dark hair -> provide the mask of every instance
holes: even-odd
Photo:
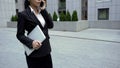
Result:
[[[25,0],[24,3],[24,7],[25,9],[29,7],[30,3],[28,0]]]

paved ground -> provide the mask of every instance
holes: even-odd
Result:
[[[120,30],[116,30],[100,29],[89,29],[79,32],[70,32],[54,31],[50,31],[51,40],[52,52],[52,56],[53,60],[54,68],[120,68],[120,58],[119,60],[120,54]],[[0,68],[27,68],[27,67],[24,54],[24,49],[20,43],[16,38],[15,36],[16,32],[16,29],[14,28],[0,28]]]

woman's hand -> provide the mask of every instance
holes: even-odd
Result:
[[[44,10],[46,7],[46,2],[43,0],[42,1],[44,5],[41,7],[41,10]]]
[[[41,42],[37,40],[34,40],[32,43],[32,45],[33,49],[37,50],[38,49],[42,46]]]

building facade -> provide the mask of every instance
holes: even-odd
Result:
[[[54,11],[58,13],[59,15],[60,11],[64,11],[66,12],[67,10],[72,14],[73,11],[76,10],[78,14],[78,17],[79,21],[82,20],[87,20],[89,23],[89,27],[96,28],[109,28],[116,29],[120,29],[120,11],[119,13],[120,7],[120,0],[47,0],[47,5],[48,3],[47,9],[51,14],[52,16]]]
[[[24,10],[24,0],[16,0],[16,12],[20,12]]]
[[[120,9],[120,3],[119,5],[120,0],[88,0],[88,19],[90,27],[100,28],[98,27],[103,28],[109,28],[116,29],[120,29],[120,11],[119,13]]]
[[[88,20],[92,21],[103,20],[109,20],[116,21],[120,21],[120,11],[119,13],[120,7],[120,2],[119,4],[120,0],[88,0],[88,5],[89,3],[88,8]]]
[[[78,15],[79,21],[81,18],[81,0],[47,0],[47,6],[48,4],[47,9],[51,14],[52,16],[55,11],[59,16],[59,14],[62,10],[64,12],[69,11],[71,15],[73,11],[76,10]]]
[[[108,26],[108,28],[111,27],[115,28],[117,25],[117,29],[118,27],[120,30],[120,11],[119,13],[120,7],[120,0],[47,0],[47,9],[50,14],[51,14],[52,16],[55,11],[59,16],[59,13],[63,11],[65,13],[67,11],[69,11],[72,16],[73,11],[76,10],[77,12],[79,21],[81,20],[85,20],[89,21],[89,25],[91,25],[88,27],[99,27],[99,25],[107,27],[105,26]],[[5,19],[6,16],[7,17],[11,18],[9,16],[11,15],[16,12],[19,12],[24,10],[24,0],[15,0],[15,2],[12,0],[8,0],[12,7],[12,9],[8,7],[8,4],[7,7],[8,8],[4,8],[1,6],[0,6],[0,8],[3,8],[2,10],[2,13],[0,14],[7,14],[3,11],[5,11],[5,9],[8,10],[7,13],[9,10],[13,10],[12,11],[8,12],[12,14],[8,14],[10,15],[8,16],[4,15],[5,17],[1,17]],[[4,3],[1,2],[4,2],[7,0],[0,0],[1,5],[3,5],[4,7]],[[14,6],[15,8],[15,4],[12,4],[15,3],[16,3],[16,11],[14,11],[15,10]],[[6,3],[7,5],[8,3],[7,1]],[[12,3],[10,3],[11,1]],[[111,25],[112,23],[113,25]],[[101,24],[102,23],[104,24]],[[114,25],[114,27],[113,26]]]
[[[13,14],[14,16],[16,13],[15,0],[0,0],[0,27],[5,27],[6,26],[6,22],[10,21],[10,20]]]

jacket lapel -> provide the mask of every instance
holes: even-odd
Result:
[[[43,27],[40,22],[37,18],[33,12],[31,12],[30,8],[26,8],[28,9],[25,11],[27,11],[27,15],[30,17],[33,22],[40,26],[41,29],[43,29]]]

